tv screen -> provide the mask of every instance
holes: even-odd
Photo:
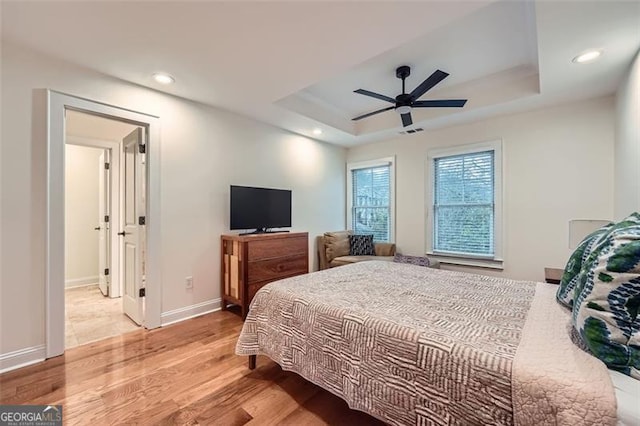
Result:
[[[286,190],[238,186],[232,185],[230,188],[230,229],[234,230],[243,229],[255,229],[260,232],[264,232],[270,228],[291,227],[291,190]]]

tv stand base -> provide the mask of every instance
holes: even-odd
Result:
[[[278,233],[291,232],[288,230],[270,230],[266,228],[259,228],[253,231],[244,233],[242,233],[238,234],[242,236],[246,235],[267,234],[274,233]]]

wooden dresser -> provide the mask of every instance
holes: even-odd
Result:
[[[239,305],[243,319],[246,317],[250,303],[257,291],[266,284],[280,279],[308,273],[309,268],[308,261],[308,233],[284,233],[241,235],[221,235],[221,309],[225,310],[229,304]]]

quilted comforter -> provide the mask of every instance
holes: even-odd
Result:
[[[284,369],[293,371],[342,398],[353,408],[366,412],[390,424],[405,425],[438,424],[616,424],[615,394],[604,364],[577,348],[570,340],[568,331],[569,315],[554,300],[556,287],[544,284],[432,269],[390,262],[370,261],[282,280],[263,287],[254,298],[236,347],[238,355],[266,354]]]

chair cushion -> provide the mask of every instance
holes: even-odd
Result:
[[[366,256],[370,255],[372,256],[376,255],[373,240],[373,235],[349,235],[349,256]]]
[[[575,291],[575,301],[572,314],[573,326],[591,353],[600,359],[610,368],[631,376],[640,380],[640,214],[635,213],[623,221],[614,225],[608,233],[601,237],[582,270]]]
[[[614,224],[611,223],[593,232],[583,239],[570,257],[565,268],[556,294],[556,298],[559,303],[567,308],[571,309],[574,303],[575,295],[575,289],[583,266],[602,236],[606,234]]]
[[[328,264],[337,257],[349,255],[349,236],[353,233],[350,231],[337,231],[335,232],[326,232],[324,235],[325,253]]]
[[[371,255],[357,256],[353,256],[349,255],[347,256],[343,256],[335,258],[329,264],[330,267],[341,266],[363,261],[370,261],[374,260],[387,261],[393,261],[393,256],[375,256]]]

